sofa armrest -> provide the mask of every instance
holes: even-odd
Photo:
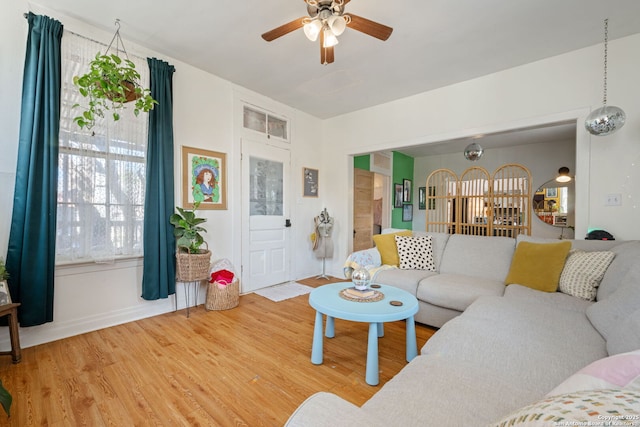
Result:
[[[383,426],[370,416],[360,408],[354,405],[332,393],[322,392],[318,392],[306,399],[296,410],[290,417],[284,427],[374,427]]]

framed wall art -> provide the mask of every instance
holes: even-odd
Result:
[[[402,219],[403,222],[411,222],[413,218],[413,204],[404,204],[403,206]]]
[[[412,194],[412,181],[408,179],[403,179],[403,202],[405,203],[409,203],[411,202]]]
[[[426,208],[426,187],[419,187],[419,194],[418,192],[419,198],[419,210],[425,210]]]
[[[222,210],[227,210],[226,177],[226,154],[197,148],[182,146],[182,169],[183,177],[182,182],[183,204],[183,208],[193,208],[194,202],[200,202],[199,209]]]
[[[401,184],[394,184],[394,208],[402,208],[403,204],[403,185]]]
[[[318,197],[318,183],[319,173],[318,169],[314,169],[303,167],[303,197]]]

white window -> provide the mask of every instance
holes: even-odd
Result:
[[[57,220],[56,260],[58,264],[89,261],[111,261],[116,258],[142,255],[146,153],[148,122],[147,114],[142,113],[136,119],[130,106],[126,108],[116,123],[110,117],[96,121],[96,125],[89,131],[78,127],[72,118],[81,114],[80,108],[72,108],[74,104],[86,105],[87,100],[81,96],[73,83],[73,76],[84,74],[88,68],[89,61],[99,52],[105,52],[107,46],[66,31],[62,40],[62,77]],[[141,77],[141,84],[148,87],[149,71],[145,60],[129,55]]]
[[[243,113],[243,128],[266,134],[268,138],[274,137],[282,140],[288,143],[288,122],[286,119],[280,118],[255,108],[244,106]]]

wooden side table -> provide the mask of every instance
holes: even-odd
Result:
[[[19,330],[18,325],[17,308],[22,304],[18,303],[13,303],[1,306],[0,307],[0,317],[7,316],[10,330],[11,351],[4,351],[0,352],[0,355],[12,355],[12,362],[15,364],[21,362],[21,351],[19,339]]]

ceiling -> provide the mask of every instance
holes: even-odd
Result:
[[[260,37],[262,33],[307,14],[303,0],[191,0],[187,1],[113,0],[102,2],[79,0],[41,0],[43,6],[107,31],[114,31],[115,18],[120,18],[122,37],[167,56],[199,68],[321,119],[325,119],[592,45],[603,42],[603,18],[609,17],[609,40],[640,32],[640,0],[407,0],[403,1],[351,0],[345,10],[395,28],[386,43],[348,28],[339,38],[333,65],[320,65],[319,44],[307,40],[301,29],[268,43]]]
[[[402,148],[394,148],[394,150],[415,158],[428,156],[458,153],[462,155],[467,145],[473,142],[477,142],[485,149],[493,149],[548,142],[552,142],[575,141],[576,133],[576,121],[552,124],[527,128],[515,129],[508,131],[472,137],[462,138]]]

